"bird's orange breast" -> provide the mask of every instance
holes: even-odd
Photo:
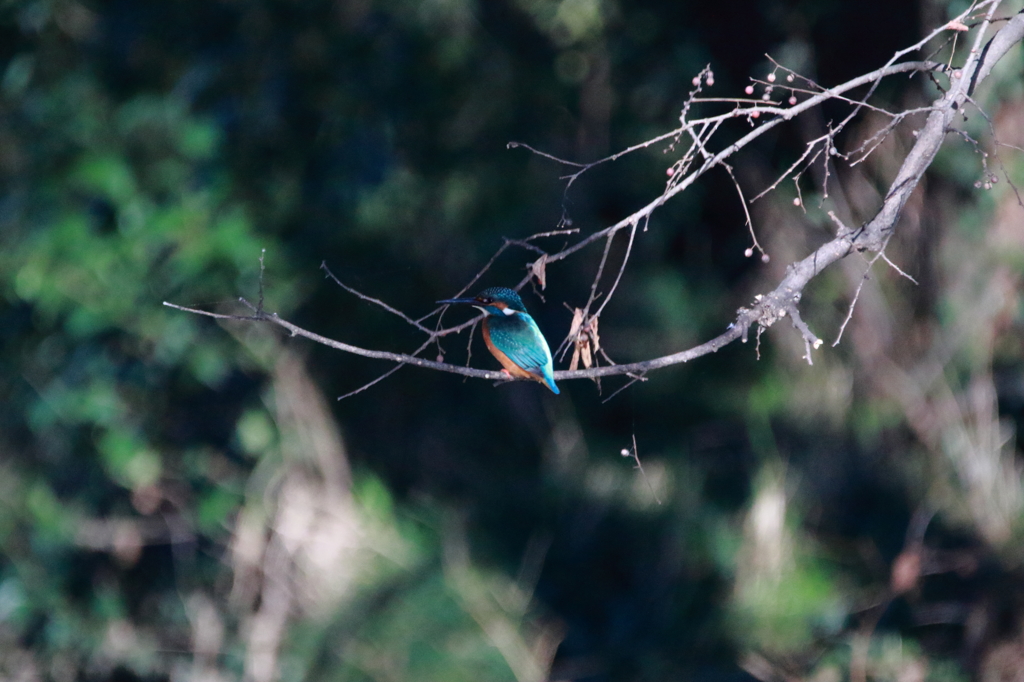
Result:
[[[515,377],[543,382],[543,377],[527,371],[519,366],[513,361],[503,352],[494,345],[491,339],[487,318],[485,318],[482,324],[482,333],[485,344],[489,351],[510,374]]]

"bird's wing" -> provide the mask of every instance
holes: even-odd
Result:
[[[550,373],[552,362],[550,352],[546,342],[534,320],[526,314],[517,314],[506,318],[493,317],[489,321],[489,332],[492,343],[520,367],[532,373],[543,374],[545,367]]]

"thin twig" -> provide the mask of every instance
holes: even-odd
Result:
[[[630,257],[634,241],[638,226],[634,225],[630,232],[625,253],[623,259],[612,286],[609,291],[604,297],[602,302],[598,309],[594,314],[595,318],[600,317],[603,311],[613,296],[624,272]],[[647,220],[645,217],[645,224]]]
[[[859,282],[848,308],[846,316],[841,324],[836,338],[832,345],[833,348],[838,346],[848,324],[851,319],[863,287],[869,278],[870,271],[873,265],[878,259],[882,252],[880,252],[868,261],[868,265]]]
[[[636,466],[647,485],[657,503],[661,506],[662,502],[644,470],[638,455],[638,451],[635,432],[632,437],[633,446],[631,450],[627,449],[622,449],[621,454],[626,457],[632,457],[636,464]]]
[[[729,175],[739,195],[739,199],[744,211],[746,220],[746,224],[755,248],[761,253],[763,257],[767,257],[767,255],[757,239],[754,229],[747,201],[746,201],[741,187],[735,176],[731,165],[723,163],[722,165]]]
[[[327,265],[326,261],[322,261],[320,268],[325,272],[327,277],[334,281],[337,285],[358,298],[378,306],[388,312],[401,318],[402,320],[430,336],[434,331],[424,326],[419,322],[410,318],[405,314],[382,301],[378,299],[364,294],[340,281],[333,273]],[[261,295],[260,299],[262,307],[262,276],[261,279]]]
[[[602,404],[605,404],[609,402],[619,394],[637,382],[647,381],[646,377],[642,375],[629,375],[631,380],[616,390],[606,398],[602,400]]]

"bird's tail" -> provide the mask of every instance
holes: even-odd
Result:
[[[555,394],[559,394],[560,391],[555,382],[553,378],[552,372],[547,368],[543,368],[542,373],[543,381],[548,388]]]

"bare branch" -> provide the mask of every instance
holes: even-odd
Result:
[[[998,0],[988,0],[976,4],[953,20],[959,22],[981,9],[987,9],[963,66],[951,73],[949,88],[929,107],[891,115],[894,120],[853,152],[866,155],[909,113],[928,111],[928,116],[874,216],[858,228],[849,228],[831,214],[838,227],[835,237],[789,268],[773,291],[756,297],[753,305],[738,310],[736,319],[723,334],[690,349],[644,361],[554,372],[556,381],[623,375],[642,381],[650,371],[682,363],[715,352],[739,338],[745,342],[753,325],[759,340],[761,332],[788,314],[805,341],[806,359],[812,363],[811,352],[823,343],[802,319],[798,307],[805,286],[826,267],[855,252],[872,252],[885,259],[898,273],[908,276],[884,256],[884,249],[895,230],[905,204],[941,146],[947,132],[976,87],[1013,45],[1024,39],[1024,12],[1011,17],[985,41]],[[896,62],[902,56],[919,48],[950,27],[945,25],[911,47],[896,53],[885,66],[835,87],[819,89],[813,82],[808,99],[786,108],[763,100],[745,108],[746,101],[728,100],[737,106],[727,113],[689,121],[687,115],[704,81],[711,85],[710,70],[702,72],[684,108],[680,128],[591,164],[573,164],[515,142],[541,155],[581,169],[570,177],[570,183],[589,167],[671,138],[673,146],[686,134],[692,141],[681,159],[674,164],[664,191],[648,204],[614,224],[583,237],[553,254],[540,250],[541,258],[531,265],[515,289],[520,289],[533,278],[543,279],[550,266],[603,239],[606,246],[585,310],[600,297],[597,290],[615,234],[629,226],[630,240],[611,290],[593,317],[581,312],[577,334],[593,333],[593,354],[600,352],[595,323],[621,280],[639,224],[646,224],[654,210],[693,183],[712,168],[721,164],[733,175],[725,160],[777,125],[857,87],[870,84],[869,93],[852,104],[854,111],[825,135],[809,143],[807,151],[768,190],[774,189],[782,179],[832,148],[834,135],[862,109],[882,78],[896,74],[947,70],[943,64],[930,61]],[[428,335],[426,343],[410,355],[362,348],[317,335],[263,310],[262,297],[257,307],[240,299],[255,314],[248,316],[219,314],[164,302],[169,307],[218,319],[242,321],[265,321],[324,345],[359,356],[494,381],[508,381],[505,373],[471,368],[417,357],[427,346],[440,338],[472,328],[481,317],[450,327],[425,328],[423,321],[445,309],[438,309],[417,321],[385,304],[337,283],[357,296],[396,315]],[[754,128],[718,152],[709,151],[707,143],[725,120],[745,116]],[[511,244],[534,250],[531,239],[574,233],[573,229],[536,234],[521,241],[505,240],[485,267],[461,290],[460,295],[479,280]],[[702,161],[694,170],[688,170],[698,157]],[[774,116],[755,124],[761,116]],[[812,155],[819,142],[823,147]]]
[[[756,107],[749,109],[737,109],[723,116],[713,118],[722,120],[749,115],[755,111],[761,114],[777,114],[776,118],[766,121],[704,162],[701,166],[669,188],[656,199],[611,226],[595,232],[569,247],[548,257],[549,263],[563,260],[593,243],[638,221],[646,218],[669,199],[687,188],[708,171],[776,126],[832,98],[834,94],[843,93],[869,83],[873,83],[887,76],[911,72],[928,71],[945,68],[940,62],[905,62],[883,67],[828,90],[787,109],[775,107]],[[679,134],[687,131],[686,126],[673,132]],[[712,119],[703,119],[701,123]],[[696,125],[696,121],[687,125]]]
[[[853,297],[848,307],[846,316],[841,324],[836,338],[831,347],[837,347],[841,340],[847,326],[851,319],[862,290],[864,285],[867,281],[872,267],[882,252],[880,252],[874,258],[870,259],[864,273],[861,278],[856,289]]]
[[[621,265],[612,286],[594,315],[595,318],[600,316],[616,290],[623,274],[630,257],[638,226],[634,225],[631,229],[627,246]]]
[[[635,433],[632,438],[632,449],[623,449],[620,454],[624,457],[631,457],[636,464],[636,468],[644,479],[652,495],[657,503],[661,506],[662,502],[644,470],[638,455],[638,451]]]
[[[425,333],[432,334],[432,330],[425,327],[417,321],[410,318],[400,311],[378,299],[365,295],[340,281],[327,266],[326,261],[322,261],[320,268],[327,274],[325,275],[331,279],[339,286],[348,292],[365,301],[369,302],[382,308],[388,312],[399,317],[404,321]],[[260,304],[262,307],[262,275],[260,281],[261,291]],[[262,271],[262,256],[261,258],[261,273]]]
[[[884,250],[878,252],[878,256],[882,258],[888,265],[900,275],[914,284],[919,285],[916,279],[907,273],[905,272],[889,259]]]
[[[815,335],[801,317],[797,305],[798,300],[793,300],[784,308],[784,312],[789,314],[791,318],[793,326],[800,331],[805,344],[805,358],[809,365],[813,365],[812,351],[818,348],[822,345],[823,341]]]
[[[744,211],[747,227],[752,239],[754,247],[765,257],[768,257],[758,241],[755,233],[751,216],[749,210],[748,202],[746,201],[741,187],[735,176],[731,165],[722,163],[723,166],[729,175],[739,195],[739,199]]]
[[[631,380],[616,390],[603,400],[601,404],[605,404],[609,402],[622,392],[624,391],[637,382],[647,381],[647,377],[640,375],[626,375],[631,377]]]

